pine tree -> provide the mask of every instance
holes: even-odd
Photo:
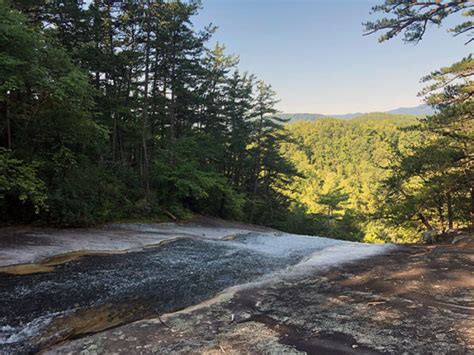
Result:
[[[422,119],[417,126],[412,128],[425,134],[425,142],[413,148],[411,152],[399,156],[399,161],[393,168],[393,174],[385,183],[388,199],[388,216],[398,222],[416,219],[429,230],[435,229],[441,232],[458,227],[463,227],[469,224],[474,228],[474,177],[473,173],[474,161],[474,122],[473,96],[474,90],[474,61],[470,55],[459,62],[428,75],[423,80],[432,84],[419,94],[425,96],[427,102],[437,110],[435,114]],[[381,31],[385,31],[379,41],[385,41],[403,33],[406,42],[419,42],[423,37],[430,23],[439,25],[448,17],[458,13],[471,18],[474,14],[474,5],[469,1],[438,1],[429,3],[418,1],[386,0],[384,4],[373,7],[374,12],[384,12],[395,17],[383,18],[375,22],[370,22],[365,25],[369,34]],[[455,36],[472,33],[474,28],[471,20],[460,23],[450,30]],[[471,43],[472,38],[465,43]]]
[[[446,18],[459,13],[466,17],[472,17],[474,14],[474,6],[470,0],[457,0],[453,1],[449,0],[428,1],[406,0],[385,0],[383,4],[372,7],[372,12],[375,13],[381,12],[385,16],[389,15],[392,17],[384,17],[373,22],[368,22],[364,24],[367,35],[379,32],[384,32],[379,38],[380,42],[389,40],[403,33],[405,42],[418,42],[422,39],[430,25],[440,25]],[[448,30],[455,36],[472,33],[474,29],[472,21],[466,20]],[[466,44],[470,43],[473,39],[469,39]]]
[[[242,75],[236,70],[228,81],[225,94],[226,99],[225,104],[225,112],[226,126],[228,127],[227,144],[227,150],[225,174],[232,182],[235,188],[242,190],[246,189],[244,188],[247,167],[250,162],[250,156],[247,148],[251,142],[253,125],[252,120],[255,114],[253,110],[254,101],[253,94],[255,77],[246,73]]]
[[[250,151],[252,158],[252,167],[249,181],[250,203],[249,222],[256,222],[256,214],[258,209],[269,211],[269,216],[260,216],[258,220],[272,219],[274,216],[274,204],[284,204],[285,198],[275,189],[280,181],[284,181],[286,177],[295,173],[293,166],[282,157],[278,147],[286,138],[283,129],[282,123],[287,121],[276,116],[277,111],[275,106],[279,101],[274,97],[276,95],[271,86],[259,80],[256,87],[256,95],[254,109],[255,118],[253,122],[254,126]]]
[[[3,7],[4,14],[14,13],[14,22],[3,22],[5,52],[10,59],[3,63],[2,124],[2,145],[10,150],[2,155],[2,163],[18,166],[18,176],[34,167],[33,160],[39,160],[37,176],[29,182],[32,188],[23,192],[31,195],[45,186],[51,210],[40,218],[66,224],[85,224],[108,220],[116,216],[148,216],[172,210],[178,214],[186,209],[201,213],[243,217],[244,197],[261,205],[270,203],[269,211],[285,211],[287,201],[277,189],[291,169],[277,149],[284,137],[281,121],[274,117],[274,94],[269,85],[255,83],[254,76],[237,72],[238,57],[225,54],[225,47],[218,43],[212,50],[205,47],[216,28],[209,26],[200,31],[193,29],[192,18],[200,9],[200,1],[126,0],[97,0],[13,1]],[[36,195],[29,201],[40,206],[41,198]],[[25,16],[11,11],[18,8]],[[257,221],[269,221],[265,215]]]

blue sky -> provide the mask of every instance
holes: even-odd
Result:
[[[375,17],[369,14],[371,6],[382,0],[203,0],[203,9],[194,19],[195,28],[201,28],[211,22],[219,28],[212,41],[218,41],[225,44],[228,52],[240,55],[240,70],[251,72],[272,85],[281,100],[278,107],[282,112],[338,113],[383,111],[403,106],[415,106],[421,102],[416,93],[424,86],[419,81],[422,76],[436,69],[458,60],[470,53],[470,47],[464,45],[465,38],[454,38],[445,32],[449,24],[441,28],[433,27],[424,40],[417,45],[403,43],[400,38],[381,44],[377,43],[377,36],[362,36],[362,22]]]

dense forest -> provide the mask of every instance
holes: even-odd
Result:
[[[33,223],[68,226],[91,225],[120,220],[152,220],[184,218],[192,212],[276,227],[287,231],[374,242],[418,240],[424,230],[441,232],[471,226],[474,220],[474,165],[473,86],[474,61],[471,56],[426,77],[427,87],[423,94],[436,113],[425,117],[371,114],[345,120],[327,119],[289,123],[277,115],[277,97],[271,86],[249,73],[238,71],[238,56],[227,54],[223,45],[208,46],[216,27],[195,29],[192,20],[202,6],[199,1],[127,0],[95,0],[87,4],[79,0],[10,0],[0,4],[0,148],[0,210],[2,223]],[[388,0],[372,10],[396,16],[365,24],[368,33],[383,31],[382,41],[404,33],[407,42],[421,41],[428,22],[439,23],[447,16],[460,12],[469,17],[474,11],[469,1],[425,3]],[[472,21],[467,20],[453,29],[456,35],[462,35],[472,30]]]
[[[416,123],[416,117],[375,113],[348,120],[334,119],[322,119],[314,122],[300,121],[286,126],[293,140],[282,145],[282,151],[285,157],[294,164],[302,176],[293,179],[293,183],[284,192],[291,200],[299,202],[293,204],[294,214],[299,214],[299,218],[304,220],[296,219],[294,229],[299,225],[304,226],[302,233],[334,236],[340,238],[359,239],[363,238],[368,241],[414,239],[418,233],[411,231],[393,230],[387,223],[382,224],[379,213],[384,203],[384,196],[380,194],[384,180],[390,176],[390,165],[396,155],[395,151],[406,151],[411,146],[420,141],[420,133],[402,130]]]
[[[1,164],[1,215],[8,221],[39,221],[70,226],[94,224],[121,218],[154,217],[164,214],[181,217],[188,211],[230,218],[245,219],[255,223],[268,223],[285,209],[285,198],[274,188],[295,171],[279,154],[278,143],[282,136],[280,119],[274,117],[276,98],[270,86],[251,75],[237,71],[238,57],[227,55],[220,44],[209,50],[206,46],[215,28],[211,27],[195,31],[190,19],[199,9],[199,2],[163,1],[93,1],[87,9],[80,1],[12,1],[10,6],[2,5],[0,9],[2,137]]]

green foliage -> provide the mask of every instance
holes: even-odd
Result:
[[[419,242],[420,238],[419,230],[415,224],[405,221],[404,223],[397,225],[391,225],[382,220],[372,220],[365,224],[363,242],[374,243],[410,243]]]
[[[323,119],[311,122],[297,122],[286,125],[291,137],[289,142],[282,145],[282,152],[287,159],[294,163],[300,175],[283,191],[287,196],[298,202],[299,210],[313,217],[307,225],[318,226],[319,230],[312,227],[313,233],[336,236],[348,239],[361,239],[365,234],[367,223],[378,217],[382,203],[378,189],[382,186],[383,179],[391,175],[387,168],[396,155],[398,151],[406,151],[407,147],[419,140],[419,134],[401,129],[410,126],[416,122],[416,117],[374,113],[350,120]]]
[[[327,215],[329,218],[332,217],[333,213],[343,208],[341,205],[347,202],[349,198],[349,194],[343,192],[341,187],[337,189],[324,194],[320,194],[317,201],[318,205],[326,206],[328,210]]]
[[[263,200],[283,212],[286,199],[276,191],[278,183],[289,171],[278,152],[279,138],[277,121],[265,116],[274,112],[274,94],[266,84],[256,81],[254,75],[240,74],[236,69],[237,57],[225,55],[225,47],[219,44],[211,51],[204,46],[215,29],[210,27],[198,32],[192,27],[191,19],[201,7],[198,1],[143,2],[113,1],[93,1],[87,8],[76,1],[31,2],[11,1],[12,6],[0,5],[0,102],[1,128],[0,145],[8,149],[8,155],[2,153],[3,171],[12,177],[2,177],[2,209],[15,211],[19,219],[72,226],[96,224],[115,219],[142,217],[149,218],[167,212],[183,215],[190,211],[229,218],[246,219],[255,211],[248,208]],[[260,218],[259,223],[267,223],[269,218]]]
[[[11,157],[11,153],[3,148],[0,148],[0,211],[4,217],[15,218],[13,211],[8,211],[8,206],[25,206],[36,214],[47,208],[47,200],[46,187],[43,181],[40,180],[37,175],[37,166],[34,164],[28,164],[20,160]]]
[[[444,232],[450,229],[466,227],[474,223],[474,175],[473,171],[474,151],[474,103],[472,98],[473,88],[472,78],[474,61],[469,57],[449,67],[444,68],[432,74],[425,79],[435,81],[422,93],[428,95],[427,100],[438,108],[438,113],[420,120],[419,124],[411,128],[414,130],[428,133],[426,139],[405,154],[400,154],[392,167],[393,175],[384,182],[385,193],[387,197],[386,213],[393,223],[398,223],[411,220],[426,228]]]
[[[227,180],[216,172],[211,170],[203,170],[196,161],[185,161],[177,165],[172,166],[168,163],[163,161],[156,161],[153,171],[154,180],[153,185],[159,193],[157,198],[161,206],[171,206],[176,209],[179,206],[183,206],[195,212],[227,218],[238,219],[242,218],[242,209],[244,201],[243,196],[230,187]]]
[[[63,175],[57,175],[50,181],[48,197],[49,213],[43,216],[43,220],[47,222],[67,226],[88,226],[112,220],[117,219],[123,216],[134,216],[136,207],[129,199],[127,188],[122,182],[104,168],[95,166],[88,163],[82,163],[65,171]]]
[[[294,165],[284,158],[280,150],[281,145],[289,139],[283,124],[286,120],[277,117],[275,106],[278,101],[271,86],[259,80],[256,87],[256,93],[252,124],[253,130],[248,148],[250,156],[250,177],[247,186],[249,197],[246,209],[249,215],[248,220],[252,223],[266,224],[273,226],[281,220],[287,212],[289,200],[282,192],[283,187],[289,184],[296,172]]]
[[[474,104],[473,100],[474,88],[474,61],[471,55],[458,62],[434,72],[422,79],[430,84],[419,94],[425,97],[426,102],[437,110],[434,114],[421,119],[419,124],[410,128],[423,134],[425,138],[406,152],[399,152],[394,163],[391,167],[392,173],[383,183],[381,191],[386,197],[386,203],[384,207],[386,218],[395,225],[402,223],[442,232],[455,228],[474,227]],[[369,33],[387,31],[379,40],[383,41],[404,33],[406,42],[417,42],[422,39],[428,24],[441,24],[446,18],[458,13],[471,18],[474,14],[474,4],[468,0],[426,2],[418,1],[386,0],[384,4],[376,6],[372,10],[385,12],[385,16],[394,16],[367,23],[366,28]],[[472,35],[473,21],[467,20],[449,30],[455,35],[466,34]],[[471,43],[473,37],[465,43]]]
[[[474,217],[474,208],[467,208],[474,194],[473,149],[472,57],[433,73],[424,79],[432,84],[423,93],[437,110],[435,115],[417,120],[413,117],[375,113],[348,120],[325,119],[288,124],[274,108],[278,101],[271,86],[235,69],[239,58],[225,53],[225,47],[218,43],[212,50],[206,47],[215,27],[195,30],[191,20],[200,8],[200,1],[94,1],[86,7],[75,1],[11,2],[12,6],[0,5],[0,178],[0,207],[4,221],[32,221],[72,226],[89,225],[124,218],[154,218],[163,214],[186,215],[189,211],[273,226],[287,231],[374,242],[415,240],[423,225],[442,229],[465,225]],[[374,11],[394,11],[395,18],[366,25],[369,31],[386,31],[385,40],[405,31],[407,41],[416,41],[423,36],[426,22],[439,23],[450,14],[466,10],[466,16],[473,16],[469,2],[438,2],[424,6],[417,1],[388,0]],[[471,25],[463,23],[453,29],[458,34],[470,31]]]
[[[379,38],[380,42],[389,40],[403,33],[405,42],[417,42],[422,39],[427,29],[431,25],[435,25],[440,26],[445,20],[448,17],[458,13],[466,17],[472,17],[474,14],[474,6],[470,0],[459,0],[455,1],[447,0],[430,1],[404,0],[385,0],[383,4],[377,5],[371,8],[373,13],[383,13],[385,17],[379,19],[373,22],[368,22],[364,24],[367,35],[378,32],[384,32]],[[449,30],[456,36],[459,35],[472,33],[473,27],[473,20],[466,20],[457,25]],[[472,42],[471,38],[467,43]]]

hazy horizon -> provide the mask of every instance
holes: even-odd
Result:
[[[195,18],[194,25],[198,30],[211,22],[219,28],[210,43],[220,42],[225,45],[229,54],[236,53],[240,58],[240,70],[251,72],[272,85],[281,101],[276,108],[285,113],[318,113],[327,115],[363,112],[383,112],[402,107],[413,107],[424,103],[417,94],[423,87],[420,78],[438,68],[449,65],[470,53],[469,48],[464,45],[464,38],[454,38],[445,31],[453,21],[447,22],[443,28],[429,32],[418,45],[406,44],[399,38],[382,44],[378,43],[377,35],[363,36],[362,23],[375,18],[370,13],[370,9],[377,1],[361,0],[243,0],[238,2],[227,0],[203,0],[203,8]],[[440,42],[443,42],[443,51],[439,51]]]
[[[418,105],[408,106],[392,107],[392,108],[376,111],[368,111],[346,112],[333,112],[329,113],[313,112],[290,112],[282,111],[279,113],[286,114],[321,114],[326,116],[337,115],[359,114],[374,113],[383,113],[399,109],[405,109],[416,108],[419,106],[426,105],[422,102],[421,101]]]

